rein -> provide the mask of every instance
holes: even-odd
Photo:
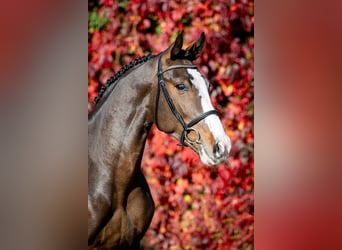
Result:
[[[188,123],[186,123],[180,114],[177,110],[169,94],[164,80],[163,79],[163,73],[168,72],[166,71],[182,68],[197,68],[197,65],[177,65],[171,66],[163,70],[162,68],[162,64],[161,60],[163,53],[160,53],[158,57],[158,86],[156,99],[155,116],[155,121],[158,128],[159,128],[158,123],[158,107],[159,103],[160,89],[161,89],[164,95],[170,109],[183,128],[180,140],[180,146],[188,146],[183,142],[187,141],[190,144],[201,144],[201,138],[200,134],[196,129],[192,128],[195,125],[205,118],[210,115],[218,115],[218,110],[211,110],[204,113],[195,118]],[[195,140],[193,140],[188,136],[190,132],[195,132],[197,136]]]

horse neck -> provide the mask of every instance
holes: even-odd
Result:
[[[121,78],[112,92],[101,106],[88,122],[89,154],[93,161],[100,161],[101,165],[114,166],[121,164],[128,165],[135,169],[140,163],[147,136],[153,122],[154,108],[154,101],[153,86],[155,81],[156,71],[153,65],[153,59],[143,64],[138,67],[133,69]]]

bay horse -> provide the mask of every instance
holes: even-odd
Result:
[[[88,249],[139,249],[140,241],[148,228],[152,219],[154,211],[154,203],[146,180],[141,170],[141,163],[146,139],[153,123],[162,131],[169,134],[178,140],[182,146],[188,146],[198,153],[202,162],[207,165],[215,165],[226,161],[232,144],[225,133],[217,112],[212,106],[208,92],[209,82],[202,75],[192,61],[198,58],[203,49],[205,41],[204,33],[186,49],[182,49],[183,45],[183,32],[180,32],[175,41],[169,48],[157,55],[148,55],[137,59],[125,66],[116,74],[110,78],[105,86],[100,92],[93,111],[88,115]]]

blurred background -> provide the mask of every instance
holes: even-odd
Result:
[[[93,104],[85,83],[90,83],[89,48],[94,32],[90,33],[89,16],[97,5],[96,13],[102,9],[99,4],[92,5],[83,1],[47,0],[21,1],[2,1],[0,52],[0,213],[2,249],[50,249],[87,249],[87,113]],[[341,191],[341,100],[341,65],[342,49],[341,15],[342,1],[329,2],[302,0],[275,1],[257,0],[254,9],[257,22],[255,29],[255,121],[255,175],[254,197],[255,211],[254,250],[341,249],[342,198]],[[206,173],[209,177],[205,176],[196,156],[186,157],[177,170],[172,169],[182,154],[168,153],[168,157],[161,157],[157,150],[150,150],[153,144],[149,142],[145,159],[163,159],[151,172],[146,171],[151,187],[158,186],[166,193],[153,192],[161,215],[155,217],[163,220],[153,222],[144,245],[158,245],[169,231],[167,238],[180,228],[179,219],[185,209],[190,223],[182,227],[194,233],[194,246],[208,243],[197,243],[200,232],[213,232],[213,226],[194,230],[198,223],[212,223],[231,232],[219,234],[209,244],[222,244],[216,249],[241,249],[250,246],[250,219],[242,214],[252,214],[234,188],[245,192],[249,200],[252,193],[236,187],[243,184],[235,176],[242,176],[247,167],[238,162],[242,159],[235,149],[228,164]],[[231,30],[235,23],[244,23],[239,16],[245,9],[236,6],[230,1],[227,13],[222,5],[211,14],[222,13],[219,19],[208,25],[209,17],[201,19],[201,15],[186,11],[195,20],[200,17],[202,27],[182,23],[186,33],[185,42],[195,40],[199,32],[224,27],[231,33],[220,36],[230,41],[222,43],[232,54],[231,41],[241,36]],[[223,77],[221,70],[211,76],[205,69],[219,63],[229,68],[232,62],[215,60],[226,53],[218,45],[205,52],[219,51],[210,65],[204,55],[196,62],[211,81],[213,102],[220,111],[222,120],[226,123],[227,105],[235,100],[215,91],[223,87],[213,76]],[[127,57],[127,62],[143,54],[162,50],[172,43],[175,35],[166,35],[165,47],[155,48],[162,40],[157,39],[147,47],[139,45],[133,53],[120,53],[120,57]],[[230,136],[238,131],[235,122],[225,127]],[[189,201],[204,209],[194,214],[190,211]],[[176,8],[165,2],[155,2],[158,8]],[[183,208],[172,213],[163,213],[163,207]],[[217,219],[221,209],[223,217],[228,213],[234,221]],[[117,71],[126,61],[112,64],[111,72]],[[221,188],[226,181],[234,201],[227,199],[227,188]],[[208,46],[215,40],[212,32],[207,32]],[[169,16],[167,23],[162,17],[157,23],[166,26],[172,23]],[[192,9],[202,8],[201,13],[205,13],[205,4],[195,4]],[[227,20],[227,14],[231,22],[216,26],[216,21]],[[210,210],[203,204],[209,201],[216,201]],[[183,233],[179,240],[187,241],[190,234]],[[198,214],[207,215],[199,222],[192,218],[200,218]],[[165,178],[156,179],[151,175],[157,173]],[[183,163],[187,159],[194,161],[185,167]],[[172,182],[178,189],[172,189],[166,181]],[[192,187],[199,189],[189,197]],[[219,210],[214,206],[224,199]],[[247,236],[247,240],[241,240],[239,233]],[[226,247],[222,242],[224,236],[228,238]],[[183,2],[178,9],[192,4]],[[121,45],[124,39],[111,39],[112,43],[119,40]],[[238,144],[241,137],[237,136],[234,147]],[[166,247],[174,247],[166,239]],[[101,27],[98,31],[103,32],[109,27]],[[162,14],[158,10],[151,17]],[[234,168],[233,159],[240,168]],[[211,233],[202,239],[214,237]],[[131,3],[124,8],[133,8]],[[237,49],[244,45],[238,42]],[[195,34],[188,33],[194,28]],[[171,32],[180,30],[178,26]],[[157,27],[153,21],[150,26]],[[99,85],[105,82],[97,80]],[[165,135],[165,141],[171,139]]]
[[[174,41],[179,31],[184,29],[184,42],[189,44],[199,37],[201,31],[206,33],[206,47],[200,58],[195,61],[201,72],[209,79],[211,97],[215,108],[219,110],[221,119],[227,134],[232,140],[233,147],[228,162],[217,167],[207,167],[201,164],[199,157],[190,149],[177,147],[177,141],[153,127],[146,146],[142,167],[150,187],[156,208],[152,223],[143,241],[143,249],[253,249],[254,231],[254,59],[254,1],[235,0],[229,1],[203,1],[197,0],[189,1],[119,0],[88,1],[88,112],[92,109],[94,99],[102,85],[106,84],[107,79],[123,66],[136,58],[150,53],[156,54],[168,48]]]

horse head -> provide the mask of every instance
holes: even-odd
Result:
[[[183,32],[180,32],[175,41],[170,47],[159,55],[158,60],[158,87],[156,95],[155,122],[160,130],[170,134],[179,141],[182,146],[190,146],[200,157],[202,162],[207,165],[216,165],[222,163],[227,160],[231,146],[231,143],[225,132],[221,122],[218,116],[218,112],[214,109],[209,96],[209,82],[192,62],[199,57],[204,47],[205,41],[205,36],[203,32],[198,39],[185,49],[183,49]]]

